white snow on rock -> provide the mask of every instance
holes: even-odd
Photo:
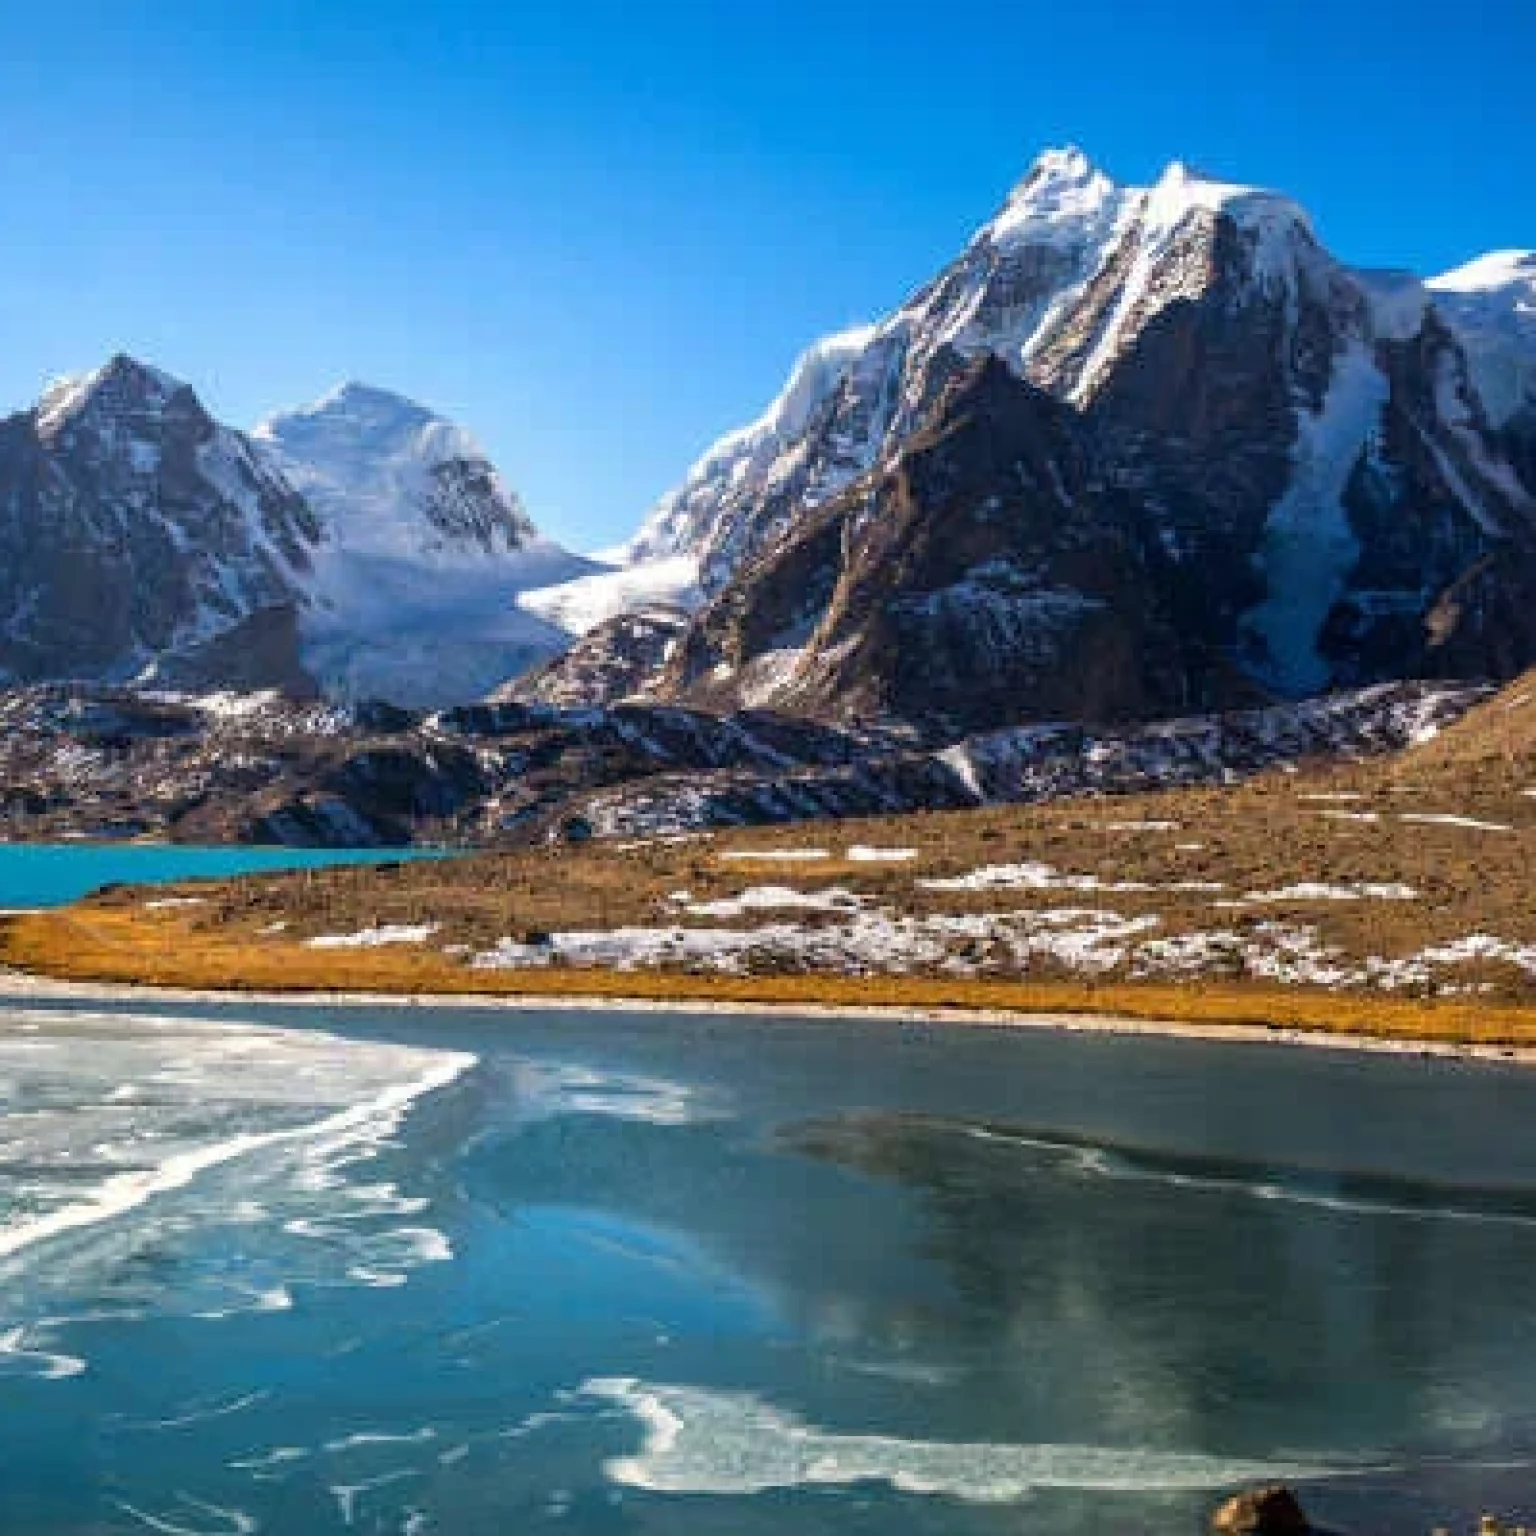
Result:
[[[45,388],[38,405],[37,430],[45,438],[55,437],[95,402],[103,386],[120,366],[120,358],[114,357],[95,369],[54,379]],[[165,371],[134,359],[133,366],[137,377],[146,385],[142,405],[147,410],[163,410],[175,395],[189,386]]]
[[[698,554],[711,525],[719,496],[742,482],[770,477],[780,456],[791,450],[815,413],[835,391],[875,337],[874,327],[860,326],[826,337],[808,348],[796,361],[780,395],[755,421],[718,439],[693,466],[682,485],[662,499],[624,552],[627,562],[640,564],[688,553]]]
[[[452,563],[466,556],[515,553],[538,538],[518,498],[467,431],[423,406],[393,392],[349,381],[314,403],[268,417],[254,428],[251,438],[264,445],[327,524],[328,543],[340,550]],[[462,464],[484,475],[484,483],[468,486],[443,478],[443,467]]]
[[[917,858],[918,850],[914,848],[880,847],[853,845],[846,850],[845,857],[849,862],[862,863],[894,863],[907,862]]]
[[[1510,250],[1490,253],[1428,281],[1437,309],[1445,316],[1466,351],[1475,385],[1491,421],[1499,426],[1523,406],[1536,402],[1536,250]]]
[[[383,698],[405,707],[442,708],[475,699],[564,648],[570,636],[557,625],[517,605],[522,592],[576,578],[593,567],[539,535],[512,489],[465,430],[419,404],[385,390],[350,382],[309,406],[271,417],[256,427],[252,438],[268,460],[303,494],[323,523],[302,621],[305,664],[329,696],[342,699]]]

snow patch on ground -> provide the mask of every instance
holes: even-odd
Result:
[[[855,845],[847,849],[845,857],[849,862],[866,863],[906,862],[917,858],[918,850],[914,848],[886,848]]]
[[[751,928],[640,927],[554,933],[544,945],[506,939],[471,962],[479,969],[516,969],[549,965],[604,966],[626,971],[658,966],[702,968],[732,975],[767,969],[848,974],[976,974],[997,957],[1017,969],[1027,969],[1033,961],[1049,959],[1083,972],[1105,974],[1126,961],[1125,940],[1158,927],[1157,917],[1129,917],[1093,909],[1061,909],[1049,911],[903,917],[887,911],[858,911],[845,922],[807,927],[782,921]]]
[[[717,855],[721,860],[778,862],[787,861],[825,860],[830,857],[828,850],[821,848],[801,848],[796,849],[748,850],[723,850]]]
[[[640,927],[554,933],[541,943],[505,939],[470,960],[475,969],[510,970],[562,965],[631,971],[650,968],[692,969],[734,976],[765,971],[849,975],[1028,976],[1043,967],[1098,979],[1119,973],[1133,979],[1245,978],[1285,985],[1463,994],[1480,986],[1453,974],[1462,965],[1503,963],[1536,978],[1536,946],[1478,933],[1426,947],[1401,957],[1353,956],[1325,942],[1314,925],[1268,920],[1243,928],[1160,934],[1161,920],[1155,915],[1128,916],[1095,907],[901,917],[888,910],[858,910],[842,914],[843,920],[807,926],[782,920],[757,927]]]
[[[419,945],[428,941],[438,930],[439,924],[433,923],[420,925],[380,925],[344,935],[320,935],[306,941],[308,947],[316,949],[362,949],[394,945]]]
[[[698,902],[687,892],[674,893],[670,899],[685,916],[723,918],[739,916],[751,911],[778,910],[798,910],[836,912],[855,911],[864,904],[864,898],[848,890],[837,888],[808,892],[782,886],[750,887],[733,897]]]
[[[1407,901],[1418,899],[1419,894],[1414,888],[1402,883],[1362,883],[1338,885],[1314,882],[1302,882],[1272,890],[1248,892],[1237,899],[1218,901],[1212,905],[1221,908],[1238,908],[1246,906],[1325,901],[1351,902],[1363,900]]]
[[[1061,873],[1048,863],[1026,862],[1017,864],[986,866],[959,876],[918,880],[918,887],[929,891],[954,892],[1005,890],[1062,890],[1130,893],[1160,890],[1198,892],[1212,892],[1226,889],[1221,882],[1179,881],[1159,885],[1142,881],[1106,880],[1097,875]]]
[[[1399,820],[1409,823],[1456,827],[1468,829],[1504,833],[1514,832],[1515,828],[1510,824],[1490,821],[1456,814],[1411,812],[1399,814]]]

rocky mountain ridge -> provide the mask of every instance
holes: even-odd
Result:
[[[628,553],[638,561],[692,555],[711,600],[649,691],[684,702],[813,709],[842,719],[887,714],[941,730],[953,723],[956,680],[982,675],[987,704],[968,699],[963,728],[1058,713],[1065,669],[1088,718],[1219,707],[1408,675],[1509,676],[1536,656],[1529,611],[1536,544],[1536,462],[1522,423],[1531,414],[1522,257],[1432,282],[1350,269],[1325,250],[1303,210],[1281,195],[1216,181],[1175,164],[1150,188],[1120,188],[1077,151],[1049,151],[957,260],[884,322],[818,343],[798,364],[782,397],[757,422],[719,442],[652,515]],[[1075,476],[1058,482],[1060,455],[1031,453],[1053,406],[1074,439]],[[1131,684],[1118,657],[1133,652],[1146,678]],[[1005,443],[981,421],[1010,422],[1019,441]],[[1097,549],[1085,583],[1062,579]],[[1114,574],[1103,566],[1111,545],[1122,551]]]
[[[214,420],[188,384],[121,354],[95,371],[51,385],[36,406],[0,421],[0,679],[18,683],[58,679],[180,687],[280,688],[297,696],[320,691],[334,698],[377,697],[419,707],[469,700],[566,646],[566,631],[516,606],[521,590],[583,575],[594,567],[541,537],[492,464],[462,430],[411,401],[361,385],[346,385],[317,405],[273,418],[248,436]]]
[[[559,839],[682,835],[712,828],[1122,793],[1171,784],[1219,784],[1306,758],[1374,756],[1425,741],[1487,695],[1483,688],[1399,684],[1262,710],[1099,732],[1071,722],[974,736],[939,750],[899,732],[848,729],[754,711],[727,717],[667,706],[567,707],[506,703],[423,713],[372,705],[300,704],[274,693],[181,695],[57,685],[0,691],[0,837],[16,842],[76,836],[331,846],[401,846],[418,841],[503,847]]]
[[[34,409],[0,420],[0,676],[17,682],[64,675],[120,682],[154,678],[163,667],[192,666],[206,647],[267,615],[292,614],[309,576],[321,528],[310,505],[244,436],[216,423],[186,384],[129,358],[118,355],[93,373],[53,385]],[[293,624],[267,623],[269,655],[250,659],[258,681],[290,686],[302,683]]]

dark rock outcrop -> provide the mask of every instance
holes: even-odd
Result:
[[[321,531],[308,504],[239,435],[216,424],[186,385],[120,355],[91,376],[58,384],[31,410],[0,421],[0,677],[18,681],[63,677],[126,682],[161,662],[189,658],[259,614],[291,605]],[[290,657],[275,670],[291,670]]]
[[[1274,1485],[1243,1492],[1226,1501],[1216,1512],[1212,1520],[1212,1536],[1309,1536],[1313,1529],[1295,1493],[1284,1486]]]

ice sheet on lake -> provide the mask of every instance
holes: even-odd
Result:
[[[449,1257],[445,1239],[422,1217],[427,1202],[362,1169],[379,1158],[417,1100],[449,1085],[475,1062],[471,1055],[218,1021],[92,1011],[0,1009],[0,1303],[11,1326],[0,1353],[11,1372],[57,1377],[73,1354],[57,1343],[75,1321],[61,1299],[91,1288],[110,1295],[114,1319],[169,1313],[208,1322],[247,1312],[287,1310],[295,1279],[367,1285],[402,1283],[413,1268]],[[187,1264],[165,1282],[129,1282],[131,1254],[151,1236],[168,1241],[230,1223],[269,1235],[240,1276]]]
[[[750,1394],[644,1382],[631,1378],[596,1378],[583,1384],[586,1396],[624,1409],[643,1427],[645,1439],[639,1453],[610,1460],[605,1469],[613,1482],[658,1492],[739,1496],[797,1487],[882,1482],[901,1492],[945,1496],[980,1505],[1014,1502],[1041,1488],[1135,1493],[1215,1490],[1244,1483],[1309,1481],[1332,1475],[1335,1468],[1295,1461],[1228,1458],[1153,1448],[1058,1444],[958,1443],[839,1433],[821,1429]]]

